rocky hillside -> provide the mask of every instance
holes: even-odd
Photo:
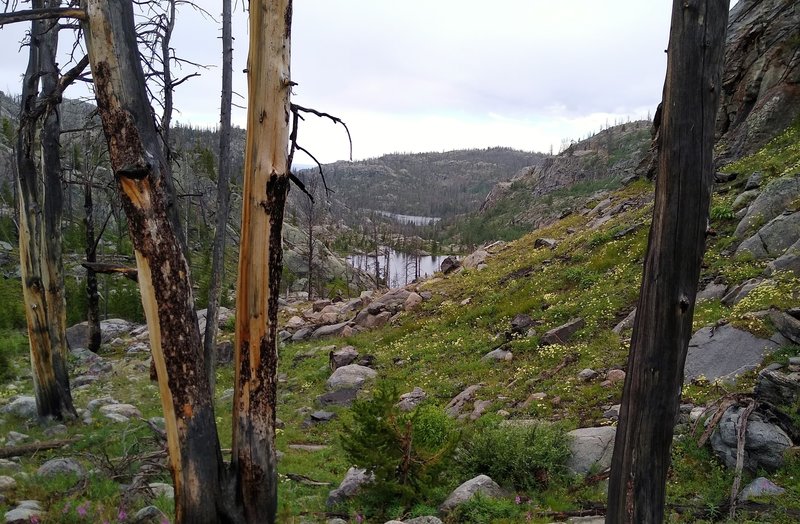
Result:
[[[722,81],[721,106],[717,120],[718,148],[721,160],[728,161],[758,150],[778,132],[793,123],[800,115],[800,12],[795,2],[788,0],[740,0],[731,11],[725,57],[725,69]]]

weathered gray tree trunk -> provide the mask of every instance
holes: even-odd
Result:
[[[275,442],[275,428],[277,373],[277,322],[279,287],[282,268],[282,251],[281,238],[284,207],[289,184],[288,149],[290,104],[290,41],[292,10],[292,0],[256,0],[250,2],[250,41],[248,63],[248,113],[239,268],[236,309],[236,342],[232,469],[236,477],[237,495],[242,504],[248,522],[274,523],[277,510],[277,480]]]
[[[705,235],[713,177],[714,126],[719,93],[728,8],[727,0],[676,0],[673,5],[667,73],[665,84],[658,171],[654,211],[629,359],[613,459],[606,521],[610,523],[660,523],[663,519],[666,478],[670,462],[670,449],[683,379],[683,370],[691,332],[695,298],[705,243]]]
[[[87,303],[88,349],[93,352],[99,351],[102,336],[100,323],[97,273],[91,266],[87,266],[87,281],[86,285]],[[89,169],[88,163],[84,169],[86,178],[84,182],[84,221],[85,227],[86,259],[89,264],[97,263],[96,253],[97,242],[95,237],[94,222],[94,208],[92,190],[92,178],[88,175]]]
[[[61,241],[60,222],[62,205],[60,171],[59,121],[55,107],[49,107],[44,114],[40,137],[42,175],[46,184],[40,193],[36,156],[38,119],[34,115],[37,111],[37,97],[41,78],[44,99],[54,91],[58,77],[56,56],[58,32],[54,21],[33,21],[32,25],[28,67],[23,82],[20,120],[22,124],[17,146],[18,198],[20,211],[19,226],[19,243],[23,293],[27,321],[37,409],[40,416],[60,419],[76,417],[71,395],[66,367],[67,347],[65,333],[65,309],[61,268]],[[33,8],[51,8],[50,2],[39,0],[33,2]]]
[[[217,324],[221,287],[224,280],[224,256],[226,233],[230,207],[231,135],[232,79],[233,46],[231,0],[222,0],[223,7],[222,18],[222,45],[223,49],[219,149],[219,165],[218,169],[216,226],[212,254],[204,344],[204,351],[209,379],[213,391],[215,382],[216,346]]]
[[[121,200],[128,219],[129,233],[134,245],[141,296],[149,330],[151,350],[155,364],[165,419],[170,464],[175,491],[176,523],[211,523],[227,521],[221,484],[224,473],[211,396],[203,358],[188,265],[173,208],[165,158],[156,134],[152,112],[147,100],[144,77],[136,44],[132,3],[124,0],[83,0],[87,15],[83,27],[93,75],[98,109],[108,144],[111,163]]]

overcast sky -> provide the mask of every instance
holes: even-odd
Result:
[[[295,0],[292,39],[292,76],[295,83],[294,102],[340,116],[349,126],[353,135],[355,160],[387,153],[437,151],[463,148],[501,146],[538,151],[558,150],[563,138],[580,138],[615,120],[644,118],[659,102],[664,79],[671,0],[496,0]],[[178,122],[213,127],[219,121],[220,55],[219,24],[185,6],[179,12],[173,45],[179,56],[213,67],[178,87],[175,96]],[[343,130],[327,121],[308,120],[300,126],[299,142],[325,163],[348,157],[348,148]],[[26,28],[19,25],[0,28],[0,46],[7,51],[0,65],[0,90],[17,94],[27,55],[16,50]],[[247,19],[239,0],[235,16],[234,89],[244,97],[246,92]],[[195,0],[219,20],[219,1]],[[234,110],[234,122],[243,127],[246,112]],[[244,104],[246,99],[235,97],[235,103]]]

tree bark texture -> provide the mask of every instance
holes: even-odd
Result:
[[[217,185],[217,203],[216,225],[212,255],[204,345],[204,352],[209,380],[213,390],[215,379],[217,321],[221,289],[224,278],[224,260],[225,240],[230,207],[231,135],[232,78],[233,49],[231,0],[223,0],[222,27],[222,44],[223,48],[221,104],[219,148],[219,161]]]
[[[98,110],[108,144],[112,168],[122,203],[128,219],[129,233],[134,245],[143,306],[149,330],[151,350],[156,369],[165,419],[171,471],[175,490],[176,523],[204,523],[227,522],[221,490],[223,466],[213,411],[212,398],[205,370],[187,260],[179,234],[178,222],[173,211],[167,164],[156,133],[153,114],[146,95],[145,81],[136,44],[132,3],[124,0],[83,0],[88,19],[83,25],[94,81]]]
[[[713,177],[714,126],[719,95],[723,53],[729,2],[721,0],[676,0],[673,5],[667,73],[665,81],[661,139],[654,211],[630,353],[612,464],[607,523],[657,523],[663,520],[665,484],[670,461],[670,449],[683,379],[683,371],[691,329],[696,292],[705,244],[705,235]]]
[[[236,312],[236,366],[233,431],[232,467],[237,483],[237,496],[241,501],[248,522],[275,523],[277,507],[277,481],[275,443],[275,420],[277,373],[277,318],[282,259],[281,235],[284,208],[289,184],[288,162],[290,73],[290,41],[292,0],[259,0],[250,2],[250,41],[248,63],[248,116],[245,158],[242,218]]]
[[[96,250],[97,244],[94,227],[94,209],[91,178],[87,178],[84,184],[84,216],[87,265],[83,266],[87,269],[87,281],[86,285],[87,301],[88,349],[95,353],[99,351],[102,336],[100,323],[99,306],[99,299],[97,274],[90,264],[96,263]],[[88,162],[85,169],[89,171]]]
[[[66,367],[67,347],[65,333],[65,307],[63,293],[63,276],[61,270],[61,243],[60,222],[62,205],[60,171],[60,146],[58,141],[60,126],[56,107],[50,107],[42,116],[43,122],[38,142],[41,152],[36,155],[38,119],[32,116],[36,111],[40,80],[44,90],[41,99],[49,96],[57,83],[58,70],[55,62],[58,33],[54,21],[33,21],[32,25],[28,67],[23,81],[22,102],[20,118],[21,124],[17,147],[18,197],[20,211],[19,226],[19,241],[23,295],[25,307],[38,416],[60,419],[76,417]],[[33,3],[34,8],[50,8],[50,2],[40,0]],[[45,184],[40,192],[37,155]]]

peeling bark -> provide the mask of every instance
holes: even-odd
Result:
[[[249,107],[245,159],[243,203],[236,313],[236,366],[233,431],[232,472],[236,477],[237,500],[243,507],[247,522],[274,523],[277,511],[277,482],[275,440],[275,420],[277,377],[277,322],[279,287],[282,265],[281,234],[284,208],[289,185],[288,156],[289,127],[291,0],[260,0],[250,4],[250,52],[248,60]]]
[[[23,82],[22,102],[20,118],[21,124],[17,147],[20,265],[38,416],[60,419],[74,418],[76,414],[72,401],[66,367],[65,308],[62,291],[60,218],[62,205],[58,138],[60,127],[56,109],[52,107],[45,112],[41,135],[41,151],[39,156],[45,184],[40,192],[36,149],[38,119],[32,116],[36,112],[40,78],[43,89],[42,99],[48,97],[55,88],[58,73],[55,63],[58,34],[53,21],[33,21],[32,25],[28,67]],[[39,0],[33,3],[35,8],[50,8],[50,2]]]
[[[108,143],[111,163],[121,200],[128,219],[129,233],[134,245],[141,293],[164,413],[171,471],[175,490],[176,523],[204,523],[231,522],[224,509],[221,485],[224,474],[210,390],[205,370],[188,264],[174,211],[167,164],[156,133],[152,112],[147,99],[144,79],[135,39],[132,4],[125,1],[83,0],[88,19],[83,25],[94,81],[98,111]]]

